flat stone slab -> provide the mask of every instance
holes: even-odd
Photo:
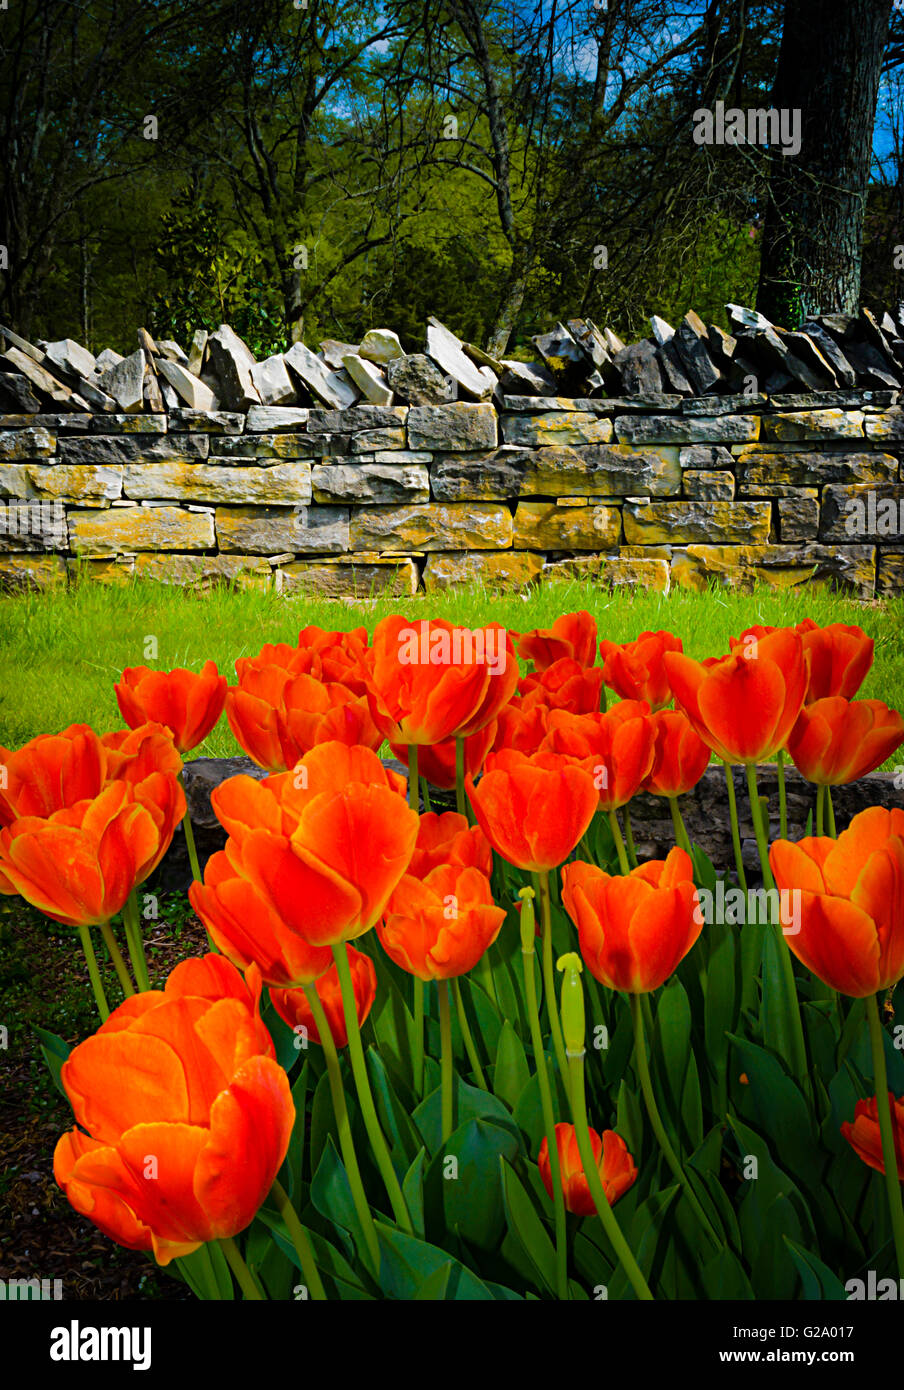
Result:
[[[644,503],[626,502],[622,511],[627,544],[683,543],[765,543],[769,538],[771,522],[771,506],[769,502],[706,502],[681,500]]]
[[[18,430],[0,430],[0,460],[21,460],[39,457],[49,457],[54,453],[56,442],[55,436],[43,428],[30,427]]]
[[[681,489],[681,471],[676,447],[634,449],[623,445],[602,445],[580,448],[548,447],[532,450],[504,449],[480,455],[440,455],[431,466],[431,484],[435,498],[449,501],[494,499],[503,500],[531,496],[603,496],[648,494],[652,496],[675,494]]]
[[[268,468],[226,466],[222,467],[201,463],[145,463],[125,465],[123,479],[123,495],[137,499],[176,499],[215,503],[265,504],[270,503],[310,503],[312,499],[311,465],[307,461],[277,462]]]
[[[267,555],[302,552],[338,553],[349,550],[349,508],[335,506],[299,506],[290,508],[244,507],[217,507],[216,512],[216,535],[220,551]]]
[[[536,447],[547,445],[572,445],[609,443],[613,436],[613,425],[610,419],[587,412],[572,411],[568,412],[552,412],[525,416],[504,414],[500,421],[502,436],[504,443]]]
[[[58,443],[58,455],[61,463],[72,464],[122,463],[161,463],[203,461],[209,454],[209,439],[207,435],[176,435],[168,433],[160,436],[107,436],[95,435],[62,439]]]
[[[408,415],[408,442],[412,449],[455,451],[495,448],[497,443],[497,415],[490,403],[473,404],[457,402],[442,406],[412,406]]]
[[[310,412],[308,408],[283,406],[261,406],[251,406],[246,417],[244,417],[246,434],[286,431],[299,431],[306,426]]]
[[[436,502],[401,507],[373,506],[352,510],[350,529],[351,550],[402,551],[419,551],[508,548],[512,543],[512,517],[507,507],[488,503],[444,503]]]
[[[314,465],[312,477],[314,500],[318,502],[354,502],[361,503],[426,502],[430,500],[429,473],[423,465],[400,465],[369,463]]]
[[[620,442],[635,443],[749,443],[759,439],[760,417],[748,415],[705,417],[640,415],[616,416],[614,424],[616,436]]]
[[[119,551],[195,550],[213,549],[214,544],[213,516],[209,513],[191,512],[175,506],[162,506],[83,511],[70,509],[68,516],[70,547],[74,553],[91,554],[107,554]]]
[[[515,510],[512,547],[541,551],[570,550],[610,550],[618,547],[621,534],[621,516],[618,508],[600,504],[569,507],[547,502],[520,502]]]

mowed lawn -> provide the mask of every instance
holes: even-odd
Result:
[[[436,616],[471,628],[493,620],[516,632],[550,625],[559,614],[587,608],[597,620],[600,637],[626,642],[645,630],[666,628],[680,636],[689,655],[699,658],[728,652],[728,638],[753,624],[784,625],[809,617],[820,624],[838,622],[860,625],[876,640],[876,662],[859,694],[904,709],[904,599],[866,605],[811,587],[782,594],[766,587],[749,596],[713,591],[701,594],[679,590],[668,596],[637,590],[604,590],[587,583],[558,583],[534,590],[525,596],[492,594],[475,586],[437,595],[355,602],[221,590],[203,593],[138,581],[120,587],[85,582],[67,591],[0,599],[0,744],[13,749],[38,734],[58,731],[75,722],[85,722],[101,732],[123,726],[112,688],[124,667],[145,664],[161,669],[183,666],[197,670],[209,658],[235,683],[235,658],[253,655],[267,642],[296,642],[299,629],[312,623],[331,630],[365,625],[370,633],[380,617],[399,611],[414,620]],[[224,717],[195,755],[226,756],[240,752]],[[148,638],[157,639],[157,660],[147,660]]]

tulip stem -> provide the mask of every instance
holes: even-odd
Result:
[[[691,855],[692,849],[688,833],[678,803],[677,796],[669,796],[668,800],[670,808],[674,832],[677,845]]]
[[[824,793],[825,789],[822,784],[818,784],[816,791],[816,815],[815,836],[821,838],[824,834]]]
[[[826,784],[824,790],[826,804],[829,833],[833,839],[837,839],[837,831],[833,804],[830,785]]]
[[[110,924],[108,920],[100,923],[100,929],[125,997],[129,997],[135,994],[134,987],[121,953],[117,944]]]
[[[874,1076],[877,1094],[877,1109],[882,1151],[885,1182],[893,1232],[899,1278],[904,1280],[904,1202],[902,1198],[902,1184],[898,1174],[899,1161],[896,1153],[895,1134],[888,1089],[887,1070],[884,1047],[884,1036],[876,996],[870,994],[866,1000],[870,1034]]]
[[[566,1085],[568,1073],[564,1042],[558,1011],[553,963],[551,904],[548,871],[544,870],[534,875],[535,889],[541,905],[542,943],[542,978],[553,1045],[560,1074]]]
[[[633,830],[629,808],[626,804],[623,809],[625,828],[625,837],[629,862],[632,869],[638,867],[638,860],[635,848],[633,836]]]
[[[784,750],[779,749],[777,753],[776,761],[777,781],[779,795],[780,817],[780,836],[783,840],[788,838],[787,801],[784,764],[785,758]]]
[[[416,976],[413,979],[414,1033],[414,1046],[412,1060],[413,1082],[414,1093],[418,1099],[423,1099],[425,1067],[424,1032],[425,1008],[425,993],[424,982]]]
[[[731,831],[737,877],[741,888],[746,894],[747,886],[741,847],[737,807],[732,768],[728,761],[723,761],[729,802]]]
[[[639,1300],[653,1301],[653,1296],[641,1270],[622,1232],[606,1195],[590,1140],[584,1088],[584,1051],[578,1054],[569,1053],[570,1096],[574,1128],[585,1178],[603,1228]]]
[[[186,797],[186,810],[182,823],[191,870],[195,881],[201,882],[202,878],[191,820]],[[184,775],[181,770],[178,775],[178,779],[184,790]]]
[[[455,743],[456,800],[456,808],[459,814],[467,816],[467,800],[465,790],[465,743],[463,738],[456,736]]]
[[[399,1180],[394,1169],[388,1147],[377,1117],[362,1045],[352,978],[345,943],[331,946],[339,978],[354,1078],[360,1106],[375,1158],[385,1185],[397,1224],[409,1235],[415,1234]]]
[[[95,999],[102,1022],[106,1021],[109,1016],[110,1012],[92,943],[89,928],[81,924],[78,929],[83,950],[86,960],[90,979]]]
[[[721,1241],[700,1203],[665,1130],[655,1098],[649,1068],[646,1049],[641,994],[633,993],[629,995],[635,1041],[635,1059],[638,1076],[648,1115],[656,1138],[668,1165],[681,1187],[698,1220],[717,1250],[721,1249]]]
[[[380,1265],[380,1252],[376,1230],[365,1193],[358,1163],[347,1108],[338,1055],[331,1029],[315,986],[311,984],[303,987],[319,1035],[326,1064],[331,1095],[338,1130],[341,1152],[352,1193],[354,1204],[372,1262],[372,1272],[377,1276]]]
[[[441,1090],[442,1144],[446,1144],[451,1136],[453,1125],[454,1078],[452,1045],[451,1016],[448,981],[444,979],[438,979],[437,984],[439,1007],[441,1043]]]
[[[137,891],[133,889],[123,908],[123,919],[129,955],[136,983],[140,991],[150,990],[149,971],[142,936]]]
[[[264,1296],[246,1263],[234,1238],[226,1237],[219,1240],[227,1261],[245,1298],[249,1300],[264,1301]]]
[[[481,1065],[468,1020],[463,997],[459,977],[454,977],[451,982],[461,1032],[468,1058],[478,1086],[485,1090],[489,1090]]]
[[[424,1074],[424,982],[414,976],[413,983],[413,993],[415,1036],[415,1045],[412,1060],[414,1091],[419,1100],[423,1098]],[[408,746],[408,803],[411,810],[419,816],[419,800],[418,745],[411,742]]]
[[[522,957],[527,1007],[533,1053],[537,1073],[545,1135],[549,1154],[556,1241],[556,1283],[558,1300],[568,1300],[566,1225],[566,1216],[552,1097],[541,1031],[534,970],[534,934],[532,930],[522,933]],[[528,910],[528,902],[524,901],[522,913]]]
[[[472,807],[466,794],[465,783],[466,759],[466,747],[465,738],[457,737],[455,741],[456,745],[456,803],[458,812],[464,815],[471,826],[477,822]]]
[[[625,846],[615,811],[610,809],[608,813],[608,821],[616,848],[621,875],[629,875],[630,867],[627,856]]]
[[[790,951],[784,939],[780,912],[773,914],[770,900],[776,896],[774,879],[769,862],[767,836],[758,793],[756,764],[746,764],[747,786],[764,884],[770,904],[769,917],[779,939],[779,950],[785,998],[783,1002],[791,1030],[791,1055],[789,1059],[795,1076],[804,1089],[808,1097],[812,1099],[811,1085],[808,1073],[807,1058],[799,1000]]]
[[[309,1238],[289,1197],[279,1181],[275,1179],[271,1188],[271,1193],[284,1220],[299,1259],[300,1266],[313,1300],[326,1301],[326,1293],[318,1271]]]
[[[418,764],[418,745],[411,742],[408,746],[408,777],[407,790],[409,807],[417,815],[420,811]]]

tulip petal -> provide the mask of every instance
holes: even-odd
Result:
[[[195,1178],[195,1192],[215,1237],[220,1238],[235,1235],[250,1223],[270,1189],[286,1154],[295,1118],[295,1109],[285,1071],[269,1058],[253,1057],[238,1070],[227,1090],[218,1097],[211,1110],[209,1137],[199,1156]]]

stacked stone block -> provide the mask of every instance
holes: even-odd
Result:
[[[341,410],[253,405],[245,412],[172,409],[165,413],[48,413],[0,416],[0,586],[9,591],[63,585],[80,571],[108,583],[136,576],[200,588],[219,583],[329,596],[406,595],[476,582],[511,589],[552,578],[576,577],[667,592],[674,586],[704,589],[710,581],[747,588],[759,580],[782,587],[825,583],[863,599],[904,593],[904,412],[894,390],[765,396],[572,398],[521,396],[423,406],[355,405]]]

